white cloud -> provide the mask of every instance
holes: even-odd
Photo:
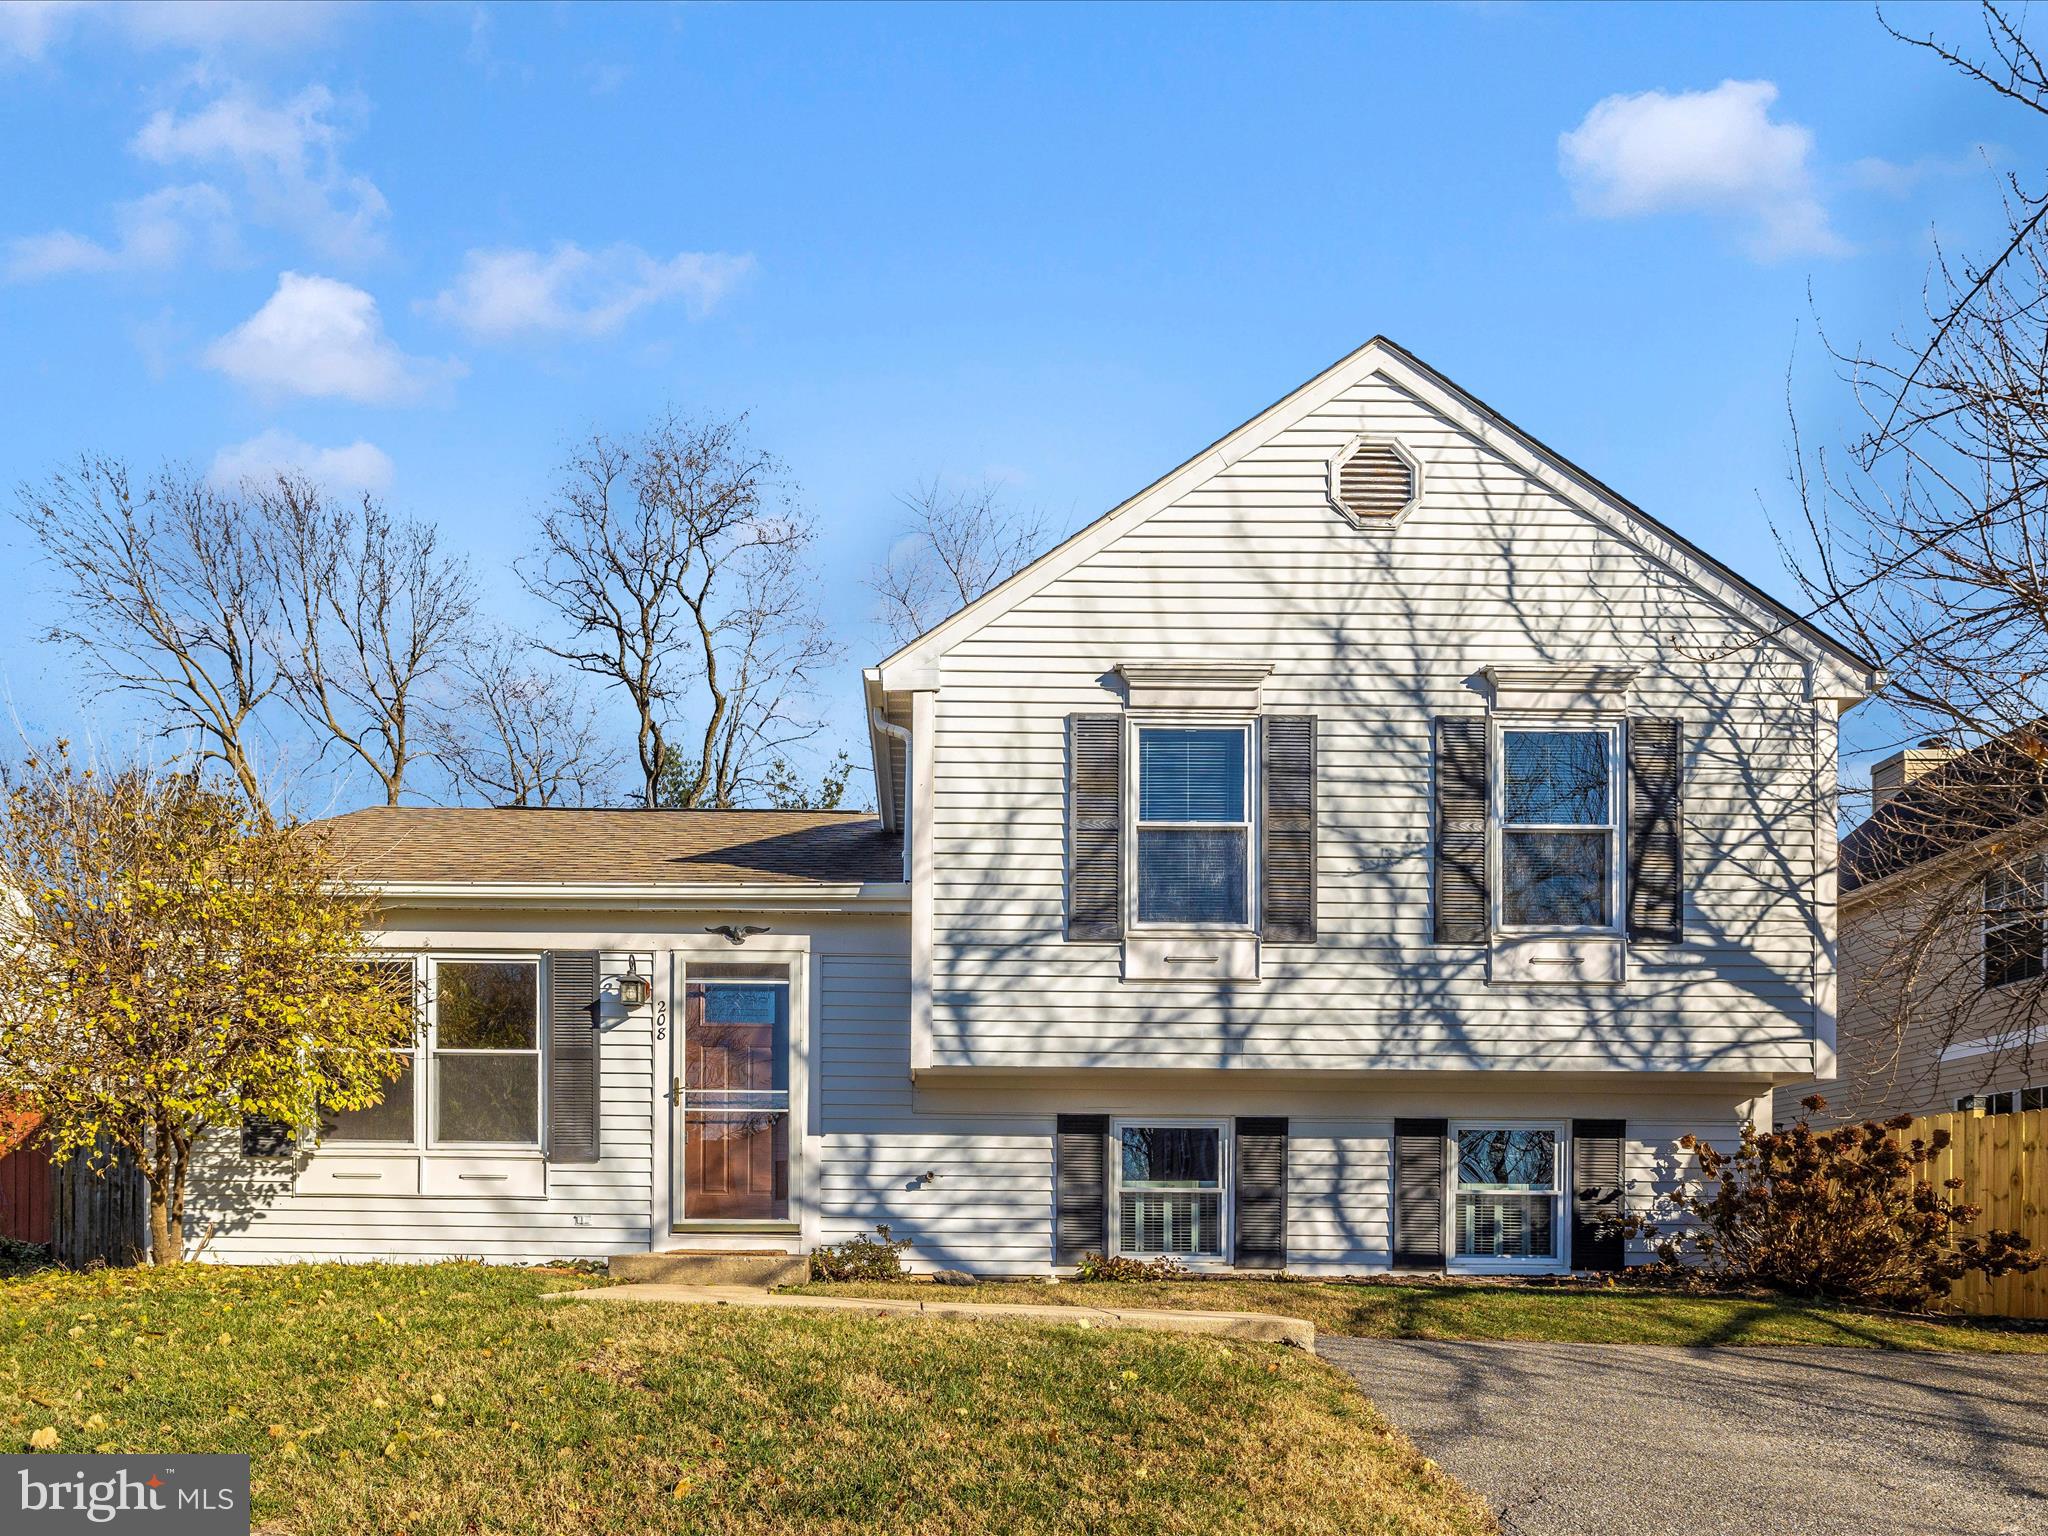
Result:
[[[545,254],[524,248],[470,250],[452,286],[419,307],[481,338],[500,339],[531,333],[595,336],[615,331],[634,313],[653,304],[677,298],[698,318],[720,302],[754,267],[751,256],[686,252],[660,261],[634,245],[619,244],[591,253],[572,243],[562,243]]]
[[[227,51],[270,52],[301,49],[326,40],[348,9],[332,0],[124,0],[119,5],[93,0],[0,0],[0,59],[37,61],[89,25],[139,49],[165,48],[210,55]]]
[[[1847,169],[1847,179],[1854,187],[1897,198],[1908,196],[1927,181],[1953,179],[1992,168],[2001,156],[1997,147],[1989,144],[1979,144],[1957,156],[1924,155],[1909,162],[1896,162],[1877,157],[1866,157],[1853,162]]]
[[[0,0],[0,59],[41,60],[62,32],[68,29],[77,13],[76,8],[59,0]]]
[[[233,216],[226,198],[210,184],[165,187],[113,209],[116,240],[107,244],[65,229],[8,239],[0,276],[13,283],[76,273],[129,272],[170,267],[182,258],[195,239],[206,241],[218,261],[232,256],[236,243]]]
[[[232,167],[240,173],[252,218],[298,233],[324,255],[354,262],[381,252],[388,202],[373,182],[344,168],[339,151],[360,108],[340,101],[324,86],[314,85],[279,105],[269,105],[237,86],[188,115],[164,109],[150,116],[131,144],[140,156],[160,164],[190,163]]]
[[[410,358],[386,336],[375,300],[366,292],[334,279],[284,272],[274,294],[255,314],[207,348],[205,364],[252,388],[265,392],[341,398],[369,404],[398,404],[418,399],[437,383],[461,375],[461,364]]]
[[[1770,119],[1779,88],[1769,81],[1729,81],[1708,91],[1615,95],[1598,102],[1576,128],[1559,136],[1560,165],[1581,211],[1599,217],[1620,218],[1675,211],[1700,212],[1732,219],[1744,228],[1747,247],[1760,259],[1845,253],[1815,188],[1812,166],[1813,134],[1802,125]]]
[[[244,442],[221,449],[212,462],[208,477],[217,486],[232,487],[247,481],[267,481],[286,471],[296,472],[331,490],[383,493],[392,481],[394,470],[391,458],[369,441],[359,439],[347,445],[328,448],[317,447],[274,427]]]
[[[224,48],[276,51],[297,49],[325,40],[348,9],[334,0],[188,0],[130,0],[111,9],[132,42],[139,46],[152,46],[208,52]]]

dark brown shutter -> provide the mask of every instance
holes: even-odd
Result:
[[[1488,719],[1482,714],[1437,717],[1435,724],[1435,812],[1434,915],[1435,941],[1442,944],[1485,945],[1490,928],[1488,863]]]
[[[1268,717],[1262,720],[1261,769],[1262,796],[1261,835],[1261,934],[1264,942],[1313,944],[1317,936],[1316,883],[1316,722],[1314,717]]]
[[[269,1118],[245,1113],[241,1121],[241,1148],[243,1156],[251,1158],[275,1158],[289,1156],[297,1149],[289,1124]]]
[[[553,1163],[594,1163],[600,1159],[599,1092],[598,955],[590,952],[552,952],[549,957],[547,1157]]]
[[[1628,795],[1628,937],[1634,942],[1676,943],[1682,939],[1682,729],[1678,720],[1630,720],[1627,732]]]
[[[1116,941],[1122,936],[1123,718],[1113,714],[1076,714],[1069,718],[1069,818],[1067,939],[1080,941]]]
[[[1284,1118],[1239,1118],[1235,1120],[1234,1266],[1241,1269],[1282,1270],[1286,1264],[1288,1121]]]
[[[1618,1270],[1624,1267],[1624,1241],[1618,1225],[1624,1213],[1625,1151],[1626,1130],[1625,1121],[1576,1119],[1572,1123],[1571,1175],[1572,1187],[1572,1228],[1571,1267],[1578,1270]]]
[[[1446,1264],[1445,1199],[1447,1121],[1440,1119],[1396,1119],[1394,1129],[1392,1268],[1439,1270]]]
[[[1060,1115],[1056,1123],[1056,1173],[1055,1264],[1069,1267],[1088,1254],[1108,1253],[1108,1121],[1105,1115]]]

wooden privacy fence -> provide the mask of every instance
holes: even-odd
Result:
[[[1930,1138],[1935,1129],[1948,1130],[1951,1142],[1924,1167],[1926,1175],[1937,1182],[1960,1178],[1958,1198],[1982,1209],[1970,1232],[2012,1228],[2029,1239],[2035,1252],[2048,1253],[2048,1109],[2012,1114],[1945,1113],[1921,1116],[1897,1135],[1901,1141]],[[2029,1274],[2008,1275],[1992,1280],[1971,1274],[1958,1283],[1951,1298],[1958,1310],[1977,1315],[2048,1320],[2048,1266]]]
[[[98,1157],[85,1149],[53,1162],[41,1140],[31,1135],[0,1156],[0,1235],[49,1246],[56,1262],[77,1269],[99,1264],[119,1267],[141,1263],[146,1254],[147,1188],[133,1159],[106,1148]]]
[[[47,1244],[51,1237],[51,1164],[41,1144],[31,1136],[0,1154],[0,1236],[34,1244]]]

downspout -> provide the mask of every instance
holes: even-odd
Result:
[[[887,720],[879,706],[871,706],[870,721],[871,728],[901,743],[905,753],[905,776],[903,785],[904,825],[900,830],[902,835],[904,876],[907,881],[910,877],[911,841],[910,828],[914,811],[913,800],[914,778],[911,769],[911,751],[912,739],[910,730]]]

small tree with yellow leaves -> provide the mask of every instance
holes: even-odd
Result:
[[[42,1116],[52,1156],[110,1143],[133,1156],[147,1182],[153,1257],[159,1265],[182,1261],[187,1180],[195,1148],[206,1135],[260,1116],[302,1133],[315,1127],[322,1107],[357,1109],[378,1103],[403,1061],[387,1048],[411,1042],[416,1006],[408,985],[385,968],[362,964],[370,902],[344,880],[324,837],[314,828],[275,824],[193,775],[136,767],[109,774],[77,767],[62,747],[10,777],[0,829],[0,1099]]]

